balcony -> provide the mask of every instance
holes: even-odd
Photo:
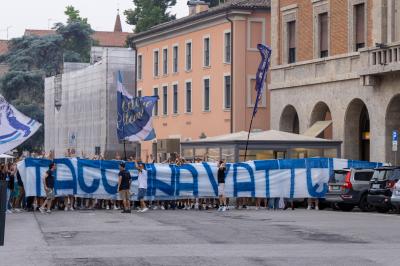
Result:
[[[400,71],[400,42],[387,45],[382,45],[379,47],[370,48],[361,50],[360,52],[361,66],[359,74],[362,76],[368,76],[372,78],[386,74]]]
[[[360,61],[359,52],[347,54],[315,59],[307,61],[302,61],[297,63],[285,65],[280,65],[272,67],[270,90],[277,89],[294,87],[311,85],[338,81],[342,80],[359,79],[358,72],[360,68]]]

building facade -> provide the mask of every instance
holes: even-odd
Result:
[[[179,139],[181,142],[246,130],[249,126],[255,97],[255,77],[260,60],[260,56],[256,47],[258,43],[270,44],[270,1],[242,1],[234,0],[211,9],[200,1],[189,1],[190,16],[156,26],[145,32],[134,35],[134,43],[137,54],[137,96],[159,95],[159,101],[154,110],[154,124],[158,141],[162,139]],[[253,125],[255,129],[269,129],[269,93],[264,93],[260,107]],[[152,142],[142,143],[142,154],[157,153]],[[187,158],[195,155],[186,153]]]
[[[357,159],[398,163],[399,152],[392,152],[392,131],[400,129],[400,0],[277,0],[271,2],[272,49],[279,52],[273,54],[270,89],[271,95],[271,128],[275,129],[337,140],[343,140],[342,157],[350,159]]]

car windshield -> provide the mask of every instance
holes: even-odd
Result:
[[[381,180],[386,180],[389,175],[394,171],[392,170],[376,170],[373,175],[372,179]]]
[[[334,183],[344,183],[345,179],[346,176],[348,172],[346,171],[335,171],[333,177],[332,175],[329,182]]]
[[[400,178],[400,169],[394,169],[394,170],[390,172],[390,175],[388,172],[387,179],[392,180],[399,180]]]

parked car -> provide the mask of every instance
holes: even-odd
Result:
[[[393,188],[391,200],[391,204],[399,213],[400,211],[400,179],[394,186]]]
[[[391,201],[392,193],[396,184],[400,178],[400,167],[386,166],[382,167],[376,168],[373,176],[370,183],[370,188],[368,194],[368,202],[375,207],[377,211],[382,213],[387,212],[392,208]]]
[[[343,211],[351,211],[356,205],[363,211],[370,211],[373,207],[368,203],[367,198],[368,192],[370,185],[370,181],[374,173],[374,169],[364,169],[346,168],[341,170],[335,170],[333,174],[330,178],[328,185],[328,191],[325,198],[327,202],[329,202],[334,209],[339,209]]]

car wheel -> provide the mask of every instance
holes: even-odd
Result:
[[[373,210],[373,206],[372,205],[368,203],[367,199],[367,195],[363,195],[361,198],[359,205],[359,208],[364,212],[369,212]]]
[[[339,209],[343,211],[348,212],[352,211],[354,207],[353,205],[339,204],[338,205]]]
[[[382,213],[386,213],[390,210],[388,208],[384,207],[376,207],[377,212]]]

